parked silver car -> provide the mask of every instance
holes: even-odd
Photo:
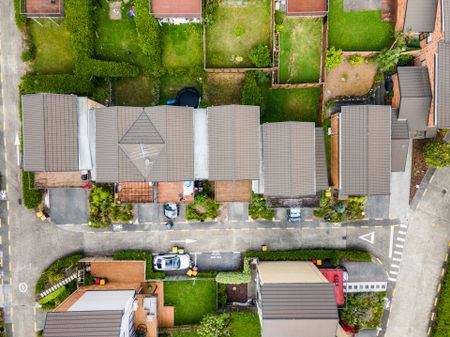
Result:
[[[188,269],[191,265],[191,258],[189,254],[166,254],[162,255],[158,255],[153,258],[153,269],[159,271],[171,271]]]

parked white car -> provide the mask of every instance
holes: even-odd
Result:
[[[153,269],[159,271],[171,271],[188,269],[191,264],[191,258],[189,254],[166,254],[162,255],[158,255],[153,258]]]

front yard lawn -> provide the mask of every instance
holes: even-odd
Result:
[[[269,101],[268,108],[261,117],[261,122],[301,121],[310,122],[317,122],[320,111],[320,88],[298,88],[293,89],[274,89],[269,91]]]
[[[280,61],[280,83],[305,83],[318,82],[320,78],[321,66],[322,42],[322,19],[312,18],[290,17],[285,17],[283,24],[283,29],[280,34],[280,46],[281,50]]]
[[[39,20],[42,26],[35,22],[30,20],[30,31],[35,50],[35,58],[33,64],[33,69],[36,73],[43,74],[54,74],[71,73],[74,69],[74,64],[70,34],[66,29],[62,21],[58,20],[59,25],[57,25],[48,20]]]
[[[97,6],[95,16],[97,20],[96,24],[95,41],[95,50],[96,58],[111,61],[118,61],[127,62],[137,66],[145,73],[149,73],[148,57],[144,55],[141,48],[137,42],[137,34],[135,22],[127,16],[127,14],[132,4],[130,3],[121,5],[122,19],[118,20],[111,20],[109,17],[109,3],[105,0],[101,0],[102,7]]]
[[[388,46],[393,41],[394,27],[392,23],[386,22],[382,22],[381,17],[381,11],[377,10],[365,11],[344,11],[344,0],[330,0],[329,5],[329,11],[328,18],[329,26],[328,35],[329,45],[347,51],[378,51]]]
[[[124,78],[113,80],[113,88],[114,104],[120,106],[151,106],[157,104],[159,98],[158,94],[159,88],[158,90],[159,81],[150,77],[144,76],[140,76],[135,78]]]
[[[201,24],[182,24],[178,25],[168,24],[163,24],[161,34],[162,58],[163,66],[167,68],[189,67],[203,67],[203,32]]]
[[[221,3],[214,11],[212,15],[212,22],[206,26],[206,35],[207,67],[252,67],[253,65],[248,56],[251,49],[261,44],[270,46],[270,24],[271,0],[249,0],[241,2],[230,0]],[[243,58],[242,62],[235,62],[233,59],[239,56]]]
[[[214,313],[216,310],[216,282],[213,280],[191,280],[187,281],[164,281],[164,301],[166,306],[175,305],[175,324],[178,325],[191,324],[200,322],[203,316],[209,313]]]

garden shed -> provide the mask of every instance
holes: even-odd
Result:
[[[193,18],[201,18],[202,13],[201,9],[202,7],[201,0],[185,0],[181,1],[177,0],[151,0],[151,7],[152,15],[158,18],[176,18],[180,17]]]
[[[56,18],[64,16],[64,0],[22,0],[21,5],[21,11],[26,17],[31,18]]]
[[[327,0],[287,0],[287,16],[326,16],[328,9],[328,4]]]

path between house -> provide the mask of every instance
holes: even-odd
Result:
[[[382,1],[380,0],[344,0],[344,10],[347,11],[356,11],[375,10],[381,10],[382,8]]]

